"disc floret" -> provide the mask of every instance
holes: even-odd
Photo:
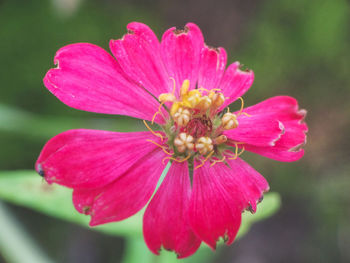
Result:
[[[202,87],[190,90],[190,80],[184,80],[181,87],[179,99],[175,95],[175,86],[172,93],[164,93],[159,96],[160,106],[167,105],[169,116],[166,120],[166,124],[162,126],[167,138],[167,149],[170,153],[170,160],[181,162],[190,158],[200,160],[202,165],[208,160],[214,164],[218,162],[224,162],[226,156],[231,158],[237,154],[237,149],[232,150],[232,144],[237,147],[243,145],[239,142],[230,142],[228,146],[226,136],[221,133],[225,130],[237,128],[239,124],[237,118],[242,112],[243,106],[237,115],[228,111],[223,115],[220,113],[221,107],[225,102],[226,98],[220,89],[216,89],[208,90]],[[155,115],[161,113],[159,111]]]

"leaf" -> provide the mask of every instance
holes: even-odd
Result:
[[[87,119],[81,118],[57,117],[59,116],[48,117],[44,117],[37,115],[12,107],[0,103],[0,131],[13,132],[17,134],[34,136],[40,138],[49,138],[57,134],[70,129],[84,128],[89,129],[115,130],[120,132],[133,131],[145,129],[136,119],[101,115],[101,117],[96,117]],[[118,122],[115,122],[115,118],[118,118]]]
[[[76,211],[72,203],[72,190],[58,185],[48,185],[44,180],[40,178],[35,171],[10,171],[8,172],[0,172],[0,198],[12,203],[22,206],[27,207],[47,215],[78,224],[91,229],[114,235],[125,236],[138,237],[142,236],[142,222],[143,210],[135,215],[121,222],[111,223],[91,228],[88,225],[89,217],[81,214]],[[237,237],[240,237],[245,234],[253,223],[266,218],[274,214],[280,206],[280,196],[276,193],[270,193],[265,195],[263,202],[258,207],[258,211],[253,215],[247,212],[243,213],[242,225]]]

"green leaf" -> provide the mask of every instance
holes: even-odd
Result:
[[[49,185],[34,171],[13,171],[9,172],[0,172],[0,198],[12,203],[30,208],[47,215],[71,222],[76,223],[89,228],[88,223],[90,218],[77,212],[73,207],[71,194],[72,190],[55,184]],[[253,215],[247,212],[243,213],[242,225],[239,232],[238,238],[245,234],[253,223],[266,218],[274,214],[280,206],[280,196],[276,193],[270,193],[265,195],[263,202],[258,207],[258,211]],[[142,221],[143,211],[141,211],[130,218],[120,222],[106,224],[92,228],[91,229],[114,235],[133,237],[138,237],[142,236]]]
[[[0,103],[0,131],[13,132],[17,134],[26,135],[42,138],[49,138],[57,134],[70,129],[84,128],[89,129],[114,130],[121,132],[130,131],[143,130],[146,128],[141,123],[135,119],[129,118],[104,116],[86,119],[80,118],[73,118],[53,116],[54,117],[44,117],[23,111],[23,110],[8,106]],[[118,118],[118,122],[114,121]]]

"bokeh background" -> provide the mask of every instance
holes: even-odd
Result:
[[[247,106],[272,96],[283,94],[297,98],[301,107],[308,110],[307,121],[309,129],[306,153],[303,159],[295,163],[281,163],[247,153],[242,156],[267,178],[273,191],[280,193],[282,200],[281,209],[273,216],[254,225],[248,234],[229,247],[222,248],[208,262],[270,263],[275,262],[350,262],[350,117],[350,3],[344,0],[215,0],[176,0],[133,0],[129,1],[113,0],[53,0],[49,1],[21,0],[0,0],[0,170],[32,169],[42,147],[49,138],[62,131],[74,128],[90,128],[123,131],[143,129],[141,122],[121,117],[94,114],[71,109],[63,104],[45,89],[42,79],[47,70],[52,67],[54,54],[62,46],[77,42],[90,42],[101,46],[108,50],[108,40],[122,37],[128,22],[139,21],[147,24],[160,36],[170,26],[182,27],[188,22],[195,22],[200,26],[208,45],[226,47],[229,62],[239,61],[255,72],[255,82],[251,90],[244,96]],[[38,213],[24,207],[6,203],[6,208],[36,242],[54,262],[121,262],[125,247],[125,239],[100,233]],[[7,262],[2,255],[0,250],[0,262]]]

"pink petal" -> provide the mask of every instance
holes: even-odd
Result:
[[[222,48],[213,48],[206,46],[202,49],[200,69],[199,70],[198,87],[202,87],[209,90],[217,88],[220,82],[225,70],[227,58],[226,50]]]
[[[191,192],[191,187],[187,162],[185,163],[172,163],[170,170],[153,198],[148,206],[144,215],[144,226],[143,226],[145,241],[149,248],[153,253],[158,254],[161,248],[174,251],[180,258],[186,257],[194,253],[199,247],[201,242],[192,231],[189,225],[188,216],[188,209]]]
[[[60,49],[56,54],[54,62],[58,67],[48,71],[44,79],[44,83],[47,88],[64,103],[71,107],[82,110],[100,113],[115,114],[125,115],[142,119],[151,120],[159,105],[159,103],[148,92],[125,78],[120,67],[114,58],[102,48],[88,43],[80,43],[66,46]]]
[[[266,115],[273,116],[277,119],[283,122],[288,121],[301,121],[305,117],[305,113],[303,110],[299,110],[297,101],[295,98],[288,96],[275,96],[261,102],[255,105],[246,108],[243,110],[249,114],[262,114]]]
[[[241,221],[241,212],[242,212],[240,200],[236,199],[237,196],[229,189],[230,183],[227,179],[227,174],[220,170],[223,165],[218,169],[219,166],[210,167],[209,161],[202,167],[194,170],[193,185],[193,191],[191,196],[189,212],[190,225],[197,236],[210,246],[214,250],[219,237],[223,237],[227,244],[231,244],[234,240],[239,228]],[[199,163],[195,161],[195,165],[196,167]]]
[[[238,122],[239,124],[237,128],[225,131],[224,133],[229,139],[234,141],[257,146],[273,146],[278,139],[280,139],[281,135],[284,131],[284,127],[281,122],[280,122],[274,118],[267,116],[258,114],[249,116],[241,115],[238,118]]]
[[[282,123],[284,127],[284,132],[279,140],[278,139],[273,147],[258,147],[255,145],[248,144],[244,146],[246,150],[251,151],[276,160],[289,162],[298,160],[304,155],[304,150],[300,148],[306,143],[306,133],[308,129],[307,125],[303,122],[306,112],[303,110],[299,110],[298,103],[294,98],[286,96],[278,96],[266,100],[256,105],[247,108],[243,110],[249,114],[257,114],[265,116],[269,118],[274,118]]]
[[[254,80],[254,74],[252,70],[244,71],[240,69],[240,62],[235,62],[229,66],[225,72],[223,77],[219,86],[223,93],[229,99],[226,99],[224,104],[222,105],[221,109],[223,109],[233,102],[239,97],[243,96],[246,92],[251,86]]]
[[[292,128],[289,124],[285,129],[285,134],[282,135],[280,140],[277,141],[273,147],[260,147],[252,145],[244,145],[245,149],[246,150],[262,155],[266,157],[280,161],[287,162],[291,162],[296,161],[302,158],[304,154],[304,150],[300,148],[305,144],[306,138],[303,128],[297,127]]]
[[[167,93],[172,91],[173,83],[169,78],[162,61],[160,54],[160,44],[156,36],[150,28],[146,25],[141,23],[134,22],[127,25],[128,33],[121,40],[110,40],[110,48],[124,72],[131,79],[157,97],[162,93]]]
[[[150,139],[158,143],[161,143],[159,138],[154,136],[148,132],[123,133],[93,130],[87,130],[81,129],[67,131],[56,136],[50,140],[44,147],[36,163],[36,170],[43,175],[48,183],[56,183],[73,188],[77,187],[82,188],[96,188],[104,186],[112,182],[122,175],[129,169],[137,163],[143,161],[151,153],[159,148],[147,140]]]
[[[140,159],[131,167],[115,180],[109,184],[96,189],[91,189],[75,188],[73,194],[73,202],[76,208],[79,212],[91,215],[90,225],[93,226],[110,222],[119,221],[132,216],[145,206],[151,197],[155,189],[160,176],[167,163],[166,161],[163,165],[162,160],[165,155],[162,151],[157,149],[144,156],[144,158]]]
[[[195,88],[198,78],[198,74],[200,63],[201,51],[204,46],[204,42],[202,34],[198,26],[192,23],[188,23],[183,30],[178,30],[174,27],[167,30],[163,35],[161,43],[161,54],[169,76],[175,79],[176,86],[178,91],[185,79],[190,80],[191,89]]]
[[[269,190],[269,186],[265,178],[248,164],[240,158],[233,160],[227,160],[229,167],[222,163],[215,164],[218,167],[213,167],[220,175],[225,182],[227,189],[235,200],[239,201],[239,208],[242,210],[246,209],[254,213],[256,212],[258,202],[262,200],[263,194]]]

